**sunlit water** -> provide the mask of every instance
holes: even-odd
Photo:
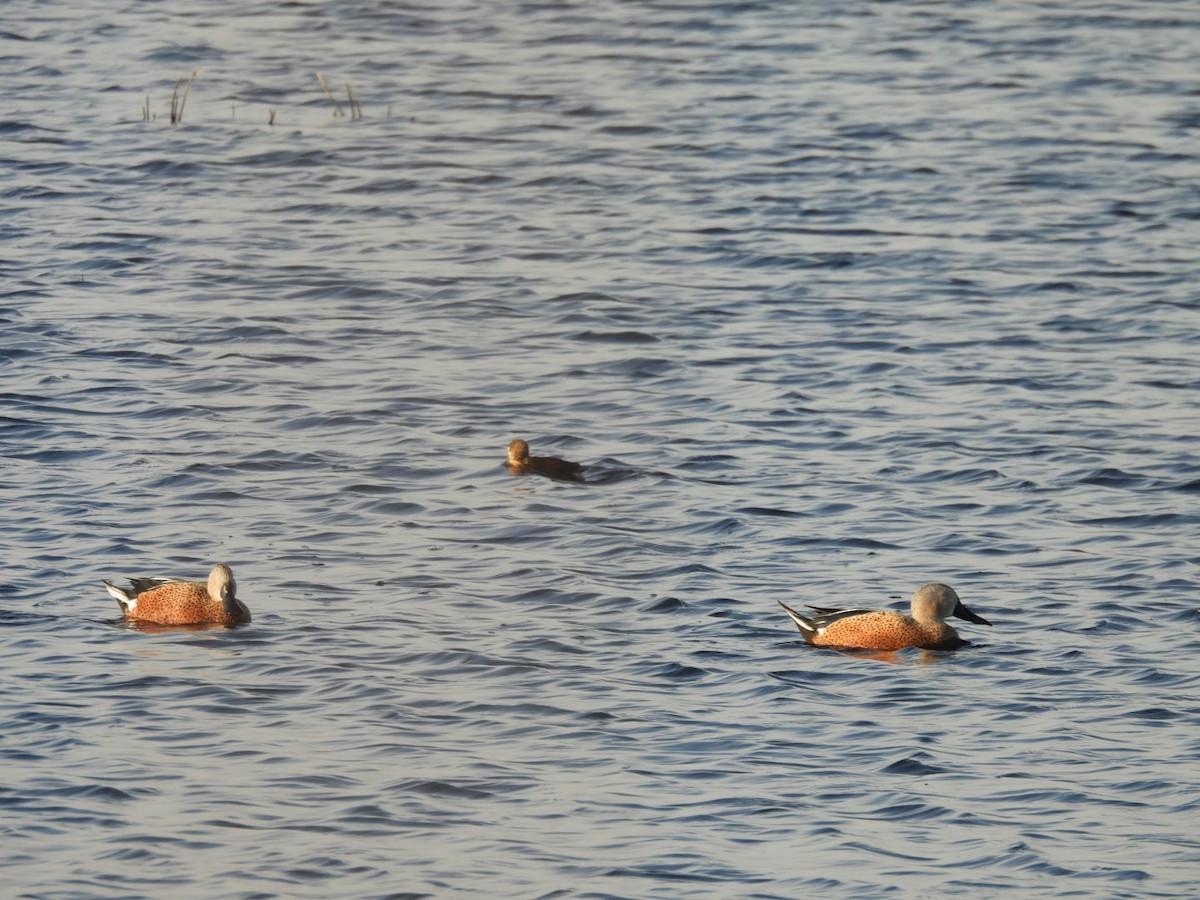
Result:
[[[1177,897],[1194,895],[1200,870],[1199,519],[1200,259],[1200,13],[1174,3],[871,3],[172,3],[7,3],[0,28],[0,303],[3,578],[0,584],[0,878],[11,897]],[[953,653],[848,654],[806,647],[776,603],[897,607],[929,580],[949,582],[994,628],[960,623],[975,646]],[[216,560],[232,565],[255,622],[237,629],[136,629],[122,624],[99,580],[166,573],[201,578]],[[509,476],[503,448],[518,435],[541,451],[589,464],[587,485]],[[175,78],[195,71],[180,125],[168,121]],[[347,115],[336,118],[317,69]]]

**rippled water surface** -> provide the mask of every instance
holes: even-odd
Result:
[[[0,524],[0,864],[6,897],[1177,897],[1194,895],[1200,874],[1200,552],[1200,304],[1195,283],[1200,244],[1200,11],[1171,2],[685,3],[41,3],[7,3],[0,32]],[[949,582],[993,627],[960,623],[971,648],[875,656],[809,648],[775,603],[899,607],[925,581]],[[232,630],[125,626],[99,581],[133,575],[203,576],[216,560],[231,564],[255,621]],[[503,448],[514,438],[588,466],[584,485],[507,474]]]

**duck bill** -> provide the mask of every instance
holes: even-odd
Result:
[[[989,621],[971,611],[959,601],[952,613],[953,616],[975,623],[989,626],[993,625]]]

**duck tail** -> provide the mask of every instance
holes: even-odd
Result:
[[[817,627],[813,620],[797,612],[789,607],[781,601],[777,601],[782,608],[797,626],[805,640],[811,642],[818,632]]]
[[[123,612],[128,612],[133,609],[136,604],[136,595],[133,591],[128,591],[117,586],[106,580],[102,580],[109,594],[116,600]]]

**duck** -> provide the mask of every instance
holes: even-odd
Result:
[[[530,474],[541,475],[555,480],[581,482],[585,481],[582,475],[583,468],[581,464],[553,457],[543,457],[531,456],[528,443],[521,439],[514,439],[507,447],[507,466],[512,475]]]
[[[780,605],[796,625],[807,642],[817,646],[851,649],[890,651],[912,647],[935,650],[954,649],[969,644],[944,620],[951,615],[978,624],[992,626],[990,622],[966,607],[952,587],[939,583],[929,583],[919,588],[911,598],[910,615],[889,611],[811,607],[813,614],[804,616],[780,601]]]
[[[102,581],[108,592],[117,602],[127,620],[166,625],[216,624],[223,625],[245,624],[251,621],[250,610],[236,596],[236,582],[229,565],[218,564],[213,567],[205,583],[172,578],[151,577],[129,578],[132,589],[121,588],[106,580]]]

